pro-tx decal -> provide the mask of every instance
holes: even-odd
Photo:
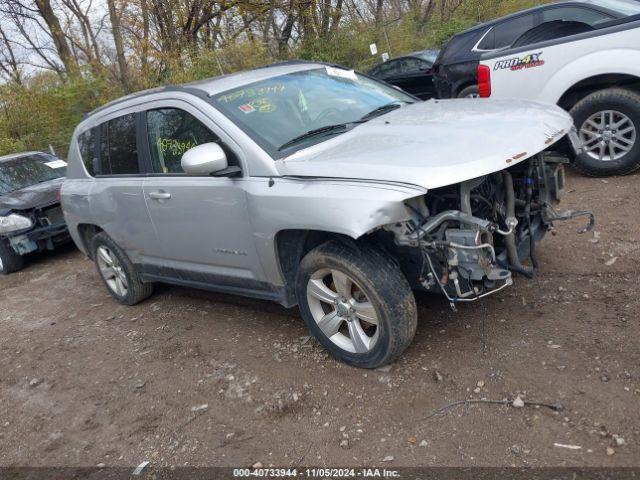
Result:
[[[500,61],[495,64],[494,70],[505,69],[509,69],[513,71],[527,68],[531,68],[541,66],[545,63],[541,58],[542,52],[534,53],[528,54],[523,57],[516,57]]]

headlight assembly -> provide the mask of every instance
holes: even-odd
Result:
[[[21,215],[15,214],[10,214],[6,216],[0,216],[0,234],[5,234],[13,232],[27,229],[33,226],[32,220],[28,218]]]

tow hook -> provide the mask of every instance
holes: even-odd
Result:
[[[544,206],[546,219],[548,222],[559,221],[564,221],[580,217],[589,217],[588,224],[584,227],[577,230],[577,234],[583,234],[593,230],[595,223],[595,217],[593,213],[588,211],[576,211],[570,210],[563,212],[557,212],[551,205],[545,204]]]

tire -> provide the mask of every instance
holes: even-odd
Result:
[[[591,146],[588,140],[592,140],[591,144],[596,150],[576,155],[573,164],[581,172],[589,176],[595,177],[617,175],[624,175],[634,171],[640,167],[640,95],[632,91],[619,88],[611,88],[592,93],[576,104],[570,111],[581,139],[587,146]],[[598,137],[598,131],[594,126],[599,124],[588,121],[596,116],[599,120],[601,116],[600,112],[605,112],[604,123],[608,123],[621,122],[625,116],[627,121],[621,126],[619,131],[614,128],[605,131],[602,137]],[[613,156],[607,152],[601,161],[600,154],[598,138],[609,138],[605,135],[615,135],[616,141],[611,140],[611,145],[614,149],[613,159],[606,159]],[[613,145],[623,145],[628,151],[619,150]],[[627,126],[633,127],[633,138],[628,130]],[[604,146],[605,150],[609,152],[609,146]]]
[[[595,30],[588,24],[582,22],[557,20],[543,23],[527,31],[523,34],[512,44],[510,48],[516,48],[544,41],[555,39],[587,32]]]
[[[465,88],[458,93],[457,98],[479,98],[479,89],[477,85],[472,85]]]
[[[134,305],[148,298],[153,292],[154,284],[141,282],[134,266],[124,251],[105,233],[101,232],[93,237],[92,244],[92,257],[95,262],[98,273],[110,294],[119,302],[126,305]],[[106,257],[110,256],[110,262]]]
[[[2,240],[0,240],[0,274],[6,275],[20,270],[24,267],[24,261],[22,256],[15,252],[11,246],[7,244]]]
[[[415,334],[417,323],[417,310],[414,296],[406,279],[396,264],[385,254],[369,246],[351,246],[337,240],[332,240],[312,250],[301,261],[297,275],[296,293],[301,314],[310,332],[334,357],[350,365],[361,368],[376,368],[392,361],[408,347]],[[349,297],[347,302],[329,303],[338,296],[338,292],[346,292]],[[310,292],[318,292],[318,285],[326,301],[321,301]],[[354,330],[360,333],[354,336],[359,341],[353,341],[352,334]],[[354,306],[350,311],[346,311],[349,306]],[[367,318],[370,322],[363,321],[362,317]],[[347,286],[340,289],[337,285]],[[321,328],[322,321],[326,326]]]

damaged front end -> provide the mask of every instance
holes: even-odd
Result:
[[[555,153],[544,152],[507,169],[457,184],[429,191],[427,195],[412,200],[406,204],[413,214],[413,220],[384,227],[393,234],[403,269],[415,288],[443,293],[453,305],[461,301],[473,301],[498,291],[512,284],[512,272],[532,278],[537,272],[536,244],[552,226],[551,222],[584,216],[588,217],[588,224],[578,232],[583,233],[594,228],[594,216],[586,211],[557,213],[554,208],[563,196],[565,185],[564,166],[566,158]]]

